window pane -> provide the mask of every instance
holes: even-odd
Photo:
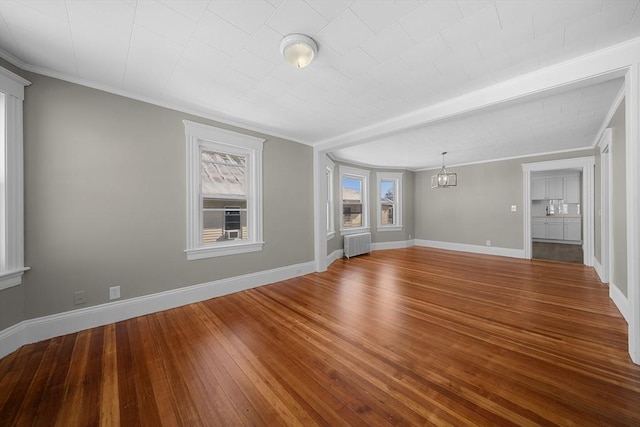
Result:
[[[355,227],[360,227],[363,225],[362,210],[362,195],[363,183],[362,179],[347,177],[342,177],[343,220],[342,224],[344,228]]]
[[[210,197],[239,198],[246,199],[246,157],[224,153],[207,151],[202,151],[201,156],[201,190],[203,197]]]
[[[226,153],[207,151],[201,151],[201,187],[203,214],[202,244],[236,240],[248,240],[247,214],[246,157]]]
[[[232,240],[248,240],[247,216],[246,201],[240,203],[236,200],[228,201],[213,199],[204,199],[202,243],[211,243]]]
[[[394,225],[393,210],[395,202],[395,181],[380,181],[380,207],[381,205],[380,221],[381,225]]]

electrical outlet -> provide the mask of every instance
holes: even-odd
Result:
[[[77,305],[83,304],[86,303],[86,298],[84,289],[80,291],[78,291],[74,292],[74,304]]]
[[[491,240],[486,240],[486,246],[491,246],[492,242],[491,244]]]
[[[120,297],[120,286],[113,286],[109,288],[109,298],[110,300],[119,299]]]
[[[517,205],[511,205],[511,212],[516,212],[517,210]]]

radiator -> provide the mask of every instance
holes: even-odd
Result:
[[[344,237],[344,255],[348,258],[359,255],[371,252],[371,233],[362,233],[356,234],[348,235]]]

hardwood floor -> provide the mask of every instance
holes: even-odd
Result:
[[[241,425],[570,425],[640,425],[640,367],[632,364],[627,354],[626,324],[592,269],[579,265],[511,259],[414,247],[336,261],[326,273],[314,274],[29,345],[0,360],[0,425],[114,426]]]

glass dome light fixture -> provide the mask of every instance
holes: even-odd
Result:
[[[316,42],[311,38],[302,34],[289,34],[282,39],[280,45],[280,51],[282,55],[289,64],[297,68],[305,68],[311,63],[317,54],[318,50]]]
[[[444,157],[448,152],[442,152],[442,167],[438,174],[432,176],[431,181],[431,188],[446,188],[450,187],[457,186],[457,174],[447,172],[445,165]]]

